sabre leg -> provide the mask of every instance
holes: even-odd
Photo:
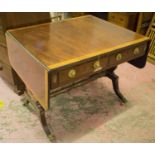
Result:
[[[114,70],[117,68],[114,68],[108,71],[107,72],[106,76],[112,80],[113,87],[114,91],[119,98],[120,98],[123,103],[126,103],[127,101],[127,100],[120,91],[119,86],[119,78],[114,72]]]

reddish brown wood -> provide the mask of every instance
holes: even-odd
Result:
[[[103,50],[102,54],[107,53],[109,49],[115,50],[111,48],[116,48],[120,49],[120,46],[129,46],[133,44],[137,41],[141,39],[145,39],[145,37],[123,28],[92,16],[83,16],[85,17],[80,17],[56,23],[50,23],[24,28],[13,30],[8,32],[13,36],[29,51],[40,61],[45,65],[50,68],[58,65],[64,66],[73,59],[73,62],[81,60],[82,58],[84,59],[88,56],[97,54],[95,53]]]
[[[49,23],[33,26],[11,30],[7,32],[7,42],[9,51],[9,55],[11,64],[25,83],[35,96],[34,96],[46,110],[49,108],[49,99],[50,93],[56,88],[62,90],[67,84],[72,88],[72,83],[76,83],[77,81],[81,81],[102,72],[107,70],[112,67],[114,67],[124,62],[133,60],[138,59],[138,60],[143,59],[142,57],[147,55],[147,48],[149,39],[147,37],[137,34],[133,32],[97,18],[92,16],[85,16],[81,17],[56,23]],[[102,68],[96,71],[93,67],[96,61],[100,61]],[[76,71],[74,78],[70,77],[68,73],[72,69]],[[133,52],[137,47],[141,53],[135,55]],[[116,57],[119,52],[123,57],[118,61]],[[144,59],[145,63],[147,61]]]
[[[46,100],[46,94],[47,96],[45,89],[46,89],[45,82],[46,78],[45,73],[47,70],[39,61],[29,54],[30,53],[23,50],[25,50],[23,46],[19,45],[18,42],[10,37],[8,37],[7,40],[8,45],[9,49],[13,49],[11,50],[9,50],[9,56],[10,62],[13,67],[18,74],[26,85],[27,89],[31,90],[36,98],[37,98],[44,108],[47,109],[48,106]]]

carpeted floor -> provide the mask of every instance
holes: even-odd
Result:
[[[49,126],[52,126],[58,142],[155,142],[155,65],[148,63],[144,69],[138,69],[126,63],[119,66],[116,72],[120,77],[120,87],[123,94],[128,99],[128,103],[126,105],[122,106],[118,97],[114,94],[110,80],[106,78],[101,78],[82,87],[73,90],[68,93],[63,94],[56,97],[51,100],[51,108],[47,115]],[[0,142],[49,142],[44,133],[40,123],[38,117],[25,108],[20,100],[21,98],[14,93],[4,81],[0,78],[0,99],[1,103],[0,110]]]

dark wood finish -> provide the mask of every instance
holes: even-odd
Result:
[[[5,33],[8,29],[12,29],[26,26],[39,24],[42,23],[49,22],[51,21],[50,16],[50,14],[45,12],[44,13],[26,12],[21,12],[23,13],[17,12],[6,12],[4,13],[0,13],[0,60],[3,64],[3,69],[4,70],[0,71],[0,75],[12,85],[16,93],[21,94],[23,93],[25,89],[25,85],[16,73],[11,67],[8,56],[7,47],[6,42]],[[18,58],[20,58],[19,56]]]
[[[15,70],[24,82],[27,88],[32,93],[31,97],[37,101],[36,105],[41,104],[36,108],[41,109],[41,120],[45,133],[49,136],[51,134],[46,122],[44,110],[49,110],[49,105],[50,97],[52,97],[77,86],[82,85],[92,80],[105,76],[109,77],[112,81],[114,90],[117,96],[124,102],[126,102],[125,98],[120,92],[118,84],[118,77],[114,72],[116,66],[124,62],[128,62],[139,68],[144,67],[146,62],[146,57],[148,52],[149,40],[147,37],[140,35],[128,30],[92,16],[84,16],[56,23],[50,23],[23,28],[19,28],[14,30],[9,30],[6,35],[7,37],[8,52],[11,64]]]
[[[127,100],[122,94],[120,91],[119,86],[119,81],[118,83],[119,78],[114,72],[114,70],[117,68],[115,67],[106,71],[106,76],[112,80],[113,88],[117,96],[121,99],[124,104],[125,102],[126,104]]]
[[[40,113],[40,117],[41,123],[45,133],[46,133],[46,134],[48,138],[51,142],[55,142],[56,140],[56,138],[54,134],[50,132],[52,131],[49,129],[45,115],[45,111],[39,103],[37,103],[37,108],[38,108]]]
[[[95,60],[88,61],[84,63],[77,65],[78,64],[70,66],[69,67],[64,69],[58,70],[51,75],[51,89],[57,88],[58,87],[62,87],[62,86],[76,81],[81,79],[82,77],[86,77],[99,71],[103,71],[108,68],[115,66],[126,61],[129,61],[135,58],[143,56],[145,53],[147,45],[147,41],[146,43],[140,44],[135,47],[135,46],[128,49],[123,49],[115,52],[111,55],[108,55],[101,58],[95,58]],[[71,70],[75,70],[76,72],[76,76],[72,78],[71,79],[68,75]],[[94,66],[95,62],[96,62],[99,61],[100,63],[100,65],[99,69],[95,69]],[[119,54],[123,55],[122,56],[121,60],[118,60],[116,59]],[[140,53],[134,53],[134,51],[138,46],[139,52]]]
[[[58,87],[60,87],[66,84],[68,84],[81,79],[82,78],[88,76],[104,69],[106,69],[106,68],[108,64],[108,57],[106,56],[102,57],[99,57],[94,60],[83,63],[78,65],[74,65],[65,69],[62,69],[58,71],[57,75],[58,81],[57,80],[58,84]],[[75,77],[71,78],[68,76],[70,75],[68,75],[71,70],[75,70],[76,72],[76,73]],[[94,65],[97,62],[99,62],[100,66],[97,70],[96,68],[95,70]],[[56,82],[54,81],[52,81],[52,84]]]
[[[43,107],[47,110],[49,105],[49,93],[50,89],[54,89],[60,87],[70,84],[88,76],[115,66],[121,63],[142,57],[146,52],[146,46],[148,46],[148,38],[144,36],[137,34],[133,32],[92,16],[84,16],[56,23],[50,23],[11,30],[7,32],[7,42],[9,50],[9,55],[11,64],[28,87],[35,95]],[[101,68],[96,73],[94,70],[93,65],[95,61],[100,61]],[[70,78],[68,74],[71,69],[76,70],[76,74],[74,78]],[[121,54],[123,56],[119,62],[116,58],[117,54]],[[138,55],[133,53],[137,47],[139,51]],[[20,59],[17,57],[20,56]]]
[[[146,42],[129,48],[127,49],[123,49],[118,51],[111,55],[113,56],[110,57],[109,64],[111,66],[116,66],[116,65],[121,63],[127,61],[127,62],[138,57],[140,57],[144,55],[146,51],[147,45],[148,43]],[[119,55],[117,54],[121,54],[122,55],[122,59],[121,60],[117,60],[116,57]],[[139,52],[138,53],[134,53],[134,51],[137,47],[139,50]]]
[[[25,85],[23,81],[21,79],[17,74],[18,73],[14,72],[16,71],[11,68],[12,69],[12,73],[14,84],[14,85],[13,89],[16,94],[21,95],[24,93],[25,89]]]
[[[133,59],[129,61],[130,64],[136,67],[141,69],[141,68],[145,67],[147,61],[148,51],[149,53],[150,40],[148,40],[147,43],[147,47],[145,49],[145,54],[143,56],[137,57],[135,58],[137,59]]]
[[[24,94],[24,98],[23,96],[22,100],[24,104],[23,105],[27,107],[30,112],[34,112],[38,114],[40,119],[40,121],[45,133],[46,133],[47,136],[51,143],[52,142],[56,142],[56,138],[52,130],[52,133],[48,126],[46,118],[45,111],[39,103],[33,98],[32,97],[29,93],[30,92],[25,92]]]

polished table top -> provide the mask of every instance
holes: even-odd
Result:
[[[54,69],[71,63],[76,62],[102,54],[134,44],[143,41],[147,40],[148,38],[121,27],[118,26],[90,15],[80,17],[71,19],[70,19],[55,23],[49,23],[21,28],[16,29],[8,31],[7,34],[14,38],[22,46],[43,65],[48,69]]]

